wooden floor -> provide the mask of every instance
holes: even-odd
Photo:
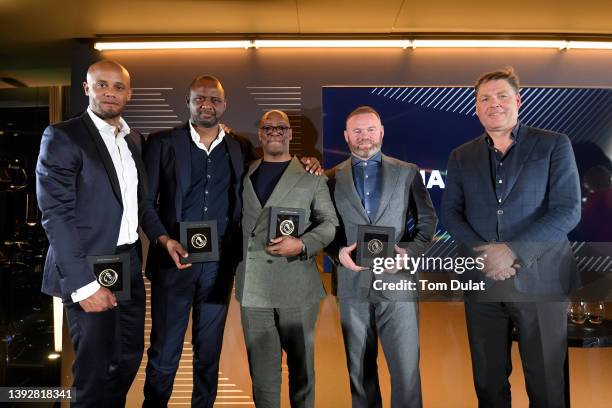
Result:
[[[461,408],[476,407],[477,403],[473,387],[463,305],[459,302],[450,303],[429,302],[420,304],[421,371],[424,408]],[[316,339],[316,407],[339,408],[350,407],[350,392],[336,302],[334,296],[327,296],[321,303]],[[254,406],[250,389],[251,385],[237,301],[232,298],[226,327],[220,369],[219,391],[216,407],[236,408]],[[579,407],[600,408],[609,407],[612,400],[612,348],[604,349],[570,349],[571,402],[574,408]],[[190,329],[188,329],[184,349],[171,400],[170,407],[189,407],[192,383]],[[518,351],[516,345],[512,352],[514,369],[511,379],[514,407],[522,408],[528,405]],[[128,396],[128,407],[140,407],[143,399],[144,369],[146,358],[146,352],[142,366]],[[384,406],[389,407],[389,378],[382,350],[379,354],[379,367]],[[283,366],[282,408],[289,407],[287,392],[287,371]],[[145,346],[148,347],[148,333],[150,329],[149,304],[149,288],[147,282],[147,313]],[[72,356],[69,351],[64,356],[66,369]],[[329,274],[323,274],[324,280],[329,287]],[[70,384],[69,374],[65,372],[64,382]],[[606,315],[611,317],[610,306]]]

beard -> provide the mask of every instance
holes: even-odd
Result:
[[[196,114],[192,114],[191,120],[196,126],[206,128],[211,128],[217,126],[221,118],[217,116],[215,112],[208,113],[209,117],[203,118],[199,112],[194,113]]]
[[[99,106],[92,107],[92,111],[99,117],[102,119],[113,119],[119,116],[120,116],[122,109],[119,108],[115,110],[104,110],[98,105]]]
[[[357,144],[350,144],[349,147],[352,153],[357,156],[363,159],[367,159],[377,153],[381,148],[381,144],[371,143],[371,147],[367,148],[362,148]]]

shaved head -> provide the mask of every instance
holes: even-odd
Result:
[[[287,114],[280,110],[270,110],[263,114],[259,122],[258,136],[263,150],[265,161],[282,161],[291,159],[289,152],[290,141],[292,140],[292,132],[289,119]]]
[[[114,71],[121,74],[127,78],[127,84],[129,87],[130,81],[130,75],[127,69],[120,64],[114,61],[110,60],[102,60],[93,64],[88,68],[87,75],[87,82],[91,82],[96,75],[101,71]]]
[[[115,125],[119,123],[119,117],[125,106],[131,97],[130,75],[126,68],[116,62],[108,60],[102,60],[91,65],[88,70],[86,80],[83,84],[84,91],[89,99],[89,107],[96,115],[109,123]]]
[[[216,77],[212,75],[206,74],[204,75],[200,75],[193,79],[189,87],[190,91],[198,87],[202,86],[215,87],[221,91],[225,98],[225,91],[223,86],[220,80]]]
[[[198,127],[205,128],[212,128],[218,126],[220,120],[224,113],[227,106],[225,98],[225,91],[219,79],[211,75],[199,75],[191,81],[187,98],[187,102],[190,112],[190,121]]]
[[[269,116],[274,115],[278,115],[282,117],[284,121],[289,125],[290,121],[287,114],[284,112],[280,110],[271,110],[264,113],[259,122],[259,125],[262,126],[264,122],[268,119]]]

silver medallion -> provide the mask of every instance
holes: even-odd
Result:
[[[281,234],[286,236],[290,235],[294,232],[295,228],[293,221],[289,219],[282,221],[279,226],[279,231],[280,229]]]
[[[105,287],[110,287],[114,285],[117,281],[119,276],[119,274],[113,269],[108,268],[101,271],[98,277],[98,280],[101,285]]]
[[[207,244],[208,240],[205,235],[200,233],[195,233],[191,238],[191,245],[196,249],[200,249],[204,248]]]
[[[368,250],[371,254],[375,255],[379,253],[383,250],[383,244],[379,239],[373,238],[375,239],[370,240],[367,245]]]

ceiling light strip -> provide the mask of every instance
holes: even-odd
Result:
[[[568,41],[566,48],[569,49],[604,49],[608,50],[612,49],[612,42],[594,41]]]
[[[248,40],[238,40],[234,41],[166,41],[150,42],[146,41],[136,42],[96,42],[94,48],[101,51],[110,50],[141,50],[164,49],[212,49],[235,48],[242,48],[244,49],[252,47],[252,41]]]
[[[208,41],[167,41],[111,42],[95,42],[94,48],[101,51],[110,50],[144,50],[167,49],[213,49],[236,48],[246,49],[251,48],[405,48],[547,48],[564,50],[569,49],[597,49],[608,50],[612,49],[612,42],[596,41],[534,40],[439,40],[418,39],[410,40],[406,39],[356,40],[345,39],[333,40],[308,40],[304,39],[286,40],[273,40],[257,39],[255,40]]]
[[[567,42],[562,40],[554,41],[528,40],[422,40],[416,39],[412,41],[412,47],[417,48],[552,48],[561,49],[565,48]]]
[[[385,48],[407,48],[411,46],[411,41],[406,39],[390,40],[307,40],[297,39],[295,40],[254,40],[254,47],[257,48]]]

